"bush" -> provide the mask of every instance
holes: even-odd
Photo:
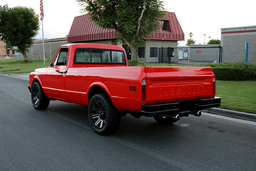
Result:
[[[136,62],[132,60],[129,60],[128,62],[130,67],[131,66],[171,66],[172,65],[173,67],[173,64],[165,63],[150,63],[140,62]]]
[[[139,61],[136,62],[132,60],[129,60],[128,62],[129,66],[146,66],[146,63],[142,62],[137,62]]]
[[[240,62],[242,63],[226,63],[212,64],[208,64],[208,66],[212,67],[217,79],[220,80],[233,80],[237,81],[252,80],[256,80],[256,66],[252,64],[248,64],[244,62]]]
[[[220,45],[221,44],[221,40],[217,39],[212,39],[207,43],[210,44],[219,44]]]
[[[252,80],[256,80],[255,77],[255,75],[250,72],[249,72],[245,70],[243,70],[239,68],[213,68],[213,73],[214,71],[217,80],[232,80],[237,81]]]

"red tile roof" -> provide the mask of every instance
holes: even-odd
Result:
[[[84,15],[83,15],[75,17],[72,24],[68,37],[68,42],[81,42],[86,41],[101,40],[112,39],[116,39],[116,31],[114,30],[103,29],[97,25],[92,21],[90,19],[88,14]],[[169,25],[166,27],[170,29],[164,30],[160,29],[157,31],[152,33],[149,37],[149,39],[156,40],[168,40],[184,40],[184,33],[180,25],[175,13],[170,12],[166,12],[166,15],[164,19],[165,20],[169,21]]]

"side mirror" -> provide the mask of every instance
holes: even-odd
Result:
[[[55,65],[52,63],[51,62],[50,67],[53,67]]]

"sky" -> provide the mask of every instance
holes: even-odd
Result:
[[[178,45],[185,45],[191,31],[193,34],[193,38],[196,42],[196,44],[203,44],[208,42],[210,37],[213,39],[221,39],[221,28],[233,27],[248,26],[256,25],[255,17],[256,17],[255,3],[251,0],[236,1],[232,0],[216,0],[212,1],[202,0],[175,0],[177,1],[169,0],[164,0],[164,6],[166,11],[173,12],[175,13],[179,21],[185,35],[185,41],[180,41]],[[80,7],[76,0],[70,0],[66,1],[60,0],[43,0],[44,10],[44,37],[49,39],[68,36],[74,17],[84,14],[80,12]],[[9,7],[22,6],[33,8],[37,14],[40,14],[40,0],[1,0],[0,5],[8,4]],[[42,24],[36,38],[38,39],[42,38]],[[205,39],[204,34],[206,34]]]

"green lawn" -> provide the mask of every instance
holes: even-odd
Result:
[[[28,73],[32,72],[37,68],[48,67],[52,61],[46,60],[46,62],[45,67],[43,60],[31,60],[28,62],[23,62],[23,60],[19,59],[1,59],[0,62],[0,72],[13,73]]]
[[[222,108],[239,111],[247,112],[256,114],[256,81],[223,81],[217,80],[217,92],[216,96],[218,96],[222,98],[221,103],[221,108]]]

